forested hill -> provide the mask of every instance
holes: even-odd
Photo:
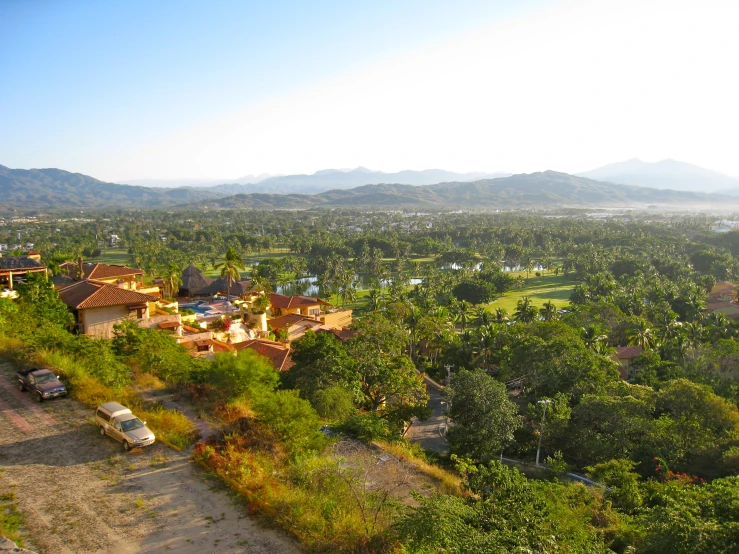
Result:
[[[519,174],[508,177],[470,182],[454,182],[423,186],[400,185],[396,184],[368,185],[346,190],[333,190],[315,195],[242,194],[223,198],[206,203],[210,208],[304,208],[314,206],[340,207],[344,206],[363,207],[384,207],[473,208],[484,209],[538,207],[638,207],[653,204],[665,206],[692,208],[715,208],[739,205],[738,199],[722,195],[648,188],[606,183],[553,171]]]
[[[739,207],[739,198],[724,195],[650,188],[613,184],[553,171],[549,171],[468,182],[450,182],[424,186],[393,184],[365,185],[350,189],[335,189],[316,194],[277,194],[257,193],[226,196],[211,188],[153,188],[106,183],[85,175],[54,169],[11,169],[0,165],[0,209],[8,209],[133,208],[184,207],[286,209],[299,209],[319,206],[332,207],[430,208],[439,209],[471,208],[475,209],[573,207],[643,207],[649,205],[707,209],[714,208]]]
[[[145,187],[122,185],[104,182],[85,175],[53,168],[47,169],[11,169],[0,165],[0,208],[42,209],[94,208],[127,207],[161,207],[213,197],[213,193],[203,190],[185,188],[171,189],[153,189]]]

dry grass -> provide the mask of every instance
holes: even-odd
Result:
[[[21,364],[43,366],[54,370],[66,381],[71,397],[92,409],[105,402],[116,401],[129,407],[142,419],[147,421],[147,424],[162,442],[178,449],[186,448],[195,442],[198,436],[196,428],[186,416],[179,412],[162,408],[144,409],[140,399],[132,387],[115,387],[106,386],[88,372],[82,363],[73,356],[53,350],[40,350],[29,352],[21,341],[0,336],[0,354],[16,360]]]
[[[416,453],[412,445],[408,445],[401,443],[388,443],[376,441],[381,448],[397,458],[402,459],[416,471],[434,480],[438,485],[438,492],[458,496],[466,496],[468,493],[464,487],[462,478],[458,475],[454,473],[428,462]]]
[[[250,439],[240,435],[232,435],[219,445],[195,445],[194,459],[223,480],[228,487],[244,498],[250,514],[264,516],[294,536],[311,552],[366,553],[393,552],[393,547],[385,540],[384,532],[390,521],[389,513],[378,519],[378,525],[368,530],[367,521],[368,517],[353,495],[346,479],[341,476],[338,462],[327,456],[310,456],[290,465],[280,453],[278,444],[273,451],[262,441],[254,445]],[[264,435],[260,430],[255,429],[254,435]]]
[[[152,429],[159,440],[179,450],[185,449],[196,441],[198,437],[198,432],[192,423],[185,415],[180,412],[172,410],[168,410],[162,407],[156,407],[152,409],[137,408],[137,414],[141,419],[146,421],[148,426]]]
[[[142,371],[134,371],[133,376],[133,385],[136,389],[145,390],[161,390],[166,388],[167,384],[151,373],[147,373]]]

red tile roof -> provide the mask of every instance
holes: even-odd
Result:
[[[328,303],[320,299],[299,295],[287,296],[275,293],[269,293],[270,305],[276,308],[286,309],[290,309],[320,305],[329,305]]]
[[[261,355],[267,357],[275,368],[279,371],[286,371],[294,365],[290,357],[290,348],[276,342],[260,339],[255,339],[248,341],[237,343],[231,345],[235,350],[239,351],[247,348],[255,351]]]
[[[90,280],[83,280],[63,288],[59,292],[60,298],[72,309],[80,309],[126,305],[132,305],[143,304],[156,301],[156,297],[143,294],[98,281]]]
[[[616,347],[616,356],[620,359],[632,359],[637,357],[643,353],[644,349],[640,346],[625,346],[623,347]]]
[[[267,323],[274,329],[279,329],[292,326],[303,321],[309,321],[321,324],[312,317],[299,314],[287,314],[287,315],[276,317],[268,320]]]
[[[113,265],[91,262],[83,262],[84,279],[107,279],[128,277],[145,274],[142,270],[119,265]],[[76,279],[79,278],[78,273],[79,273],[77,263],[71,262],[66,262],[61,265],[61,270]]]
[[[357,331],[344,327],[345,328],[337,329],[334,328],[330,329],[321,328],[316,331],[318,333],[323,332],[327,332],[332,334],[336,337],[343,342],[345,342],[355,337],[357,333]]]

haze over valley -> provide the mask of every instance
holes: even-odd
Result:
[[[526,208],[553,209],[565,207],[609,207],[630,208],[654,205],[661,207],[726,211],[739,203],[739,188],[732,188],[737,179],[685,163],[668,160],[652,164],[631,160],[575,175],[552,171],[513,175],[502,173],[476,173],[460,174],[442,170],[408,171],[385,173],[359,168],[352,170],[323,170],[310,175],[268,177],[251,184],[231,183],[170,188],[135,186],[103,182],[88,176],[58,169],[14,170],[0,165],[0,205],[5,209],[48,209],[132,207],[138,208],[185,207],[283,209],[303,209],[315,207],[347,207],[465,209],[487,210]],[[630,181],[629,185],[616,183]]]
[[[737,154],[739,11],[738,0],[242,0],[10,1],[0,1],[0,494],[0,552],[154,554],[739,554],[739,158]]]

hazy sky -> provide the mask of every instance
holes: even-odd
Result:
[[[233,178],[252,173],[311,173],[322,168],[363,166],[384,171],[431,168],[523,172],[551,169],[576,172],[636,156],[650,162],[669,157],[739,176],[739,77],[736,58],[739,53],[739,0],[700,0],[515,0],[219,1],[130,1],[0,0],[0,164],[18,168],[57,167],[115,181],[139,178]]]

